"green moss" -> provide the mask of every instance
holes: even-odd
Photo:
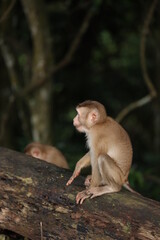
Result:
[[[75,201],[75,196],[72,194],[68,194],[68,198],[72,201]]]
[[[59,206],[58,205],[55,209],[56,212],[62,213],[66,214],[69,213],[69,210],[66,208]]]
[[[131,228],[130,223],[125,224],[127,225],[123,225],[123,231],[126,233],[130,233],[131,232]]]
[[[32,185],[33,183],[33,181],[31,177],[29,178],[17,177],[15,177],[19,179],[24,183],[28,185]]]

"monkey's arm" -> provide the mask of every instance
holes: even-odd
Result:
[[[74,171],[71,177],[66,184],[67,186],[71,184],[76,177],[80,174],[81,169],[90,165],[90,154],[89,152],[85,154],[77,163]]]

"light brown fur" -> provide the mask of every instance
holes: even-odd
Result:
[[[32,142],[25,147],[24,152],[25,153],[28,155],[33,156],[33,157],[38,158],[47,162],[54,164],[59,167],[66,168],[68,169],[69,167],[67,162],[65,158],[61,152],[55,147],[49,145],[45,145],[37,142]]]
[[[70,185],[74,179],[79,175],[82,168],[91,165],[92,169],[92,175],[86,179],[85,184],[87,189],[77,194],[76,198],[76,202],[82,204],[86,198],[91,198],[102,195],[102,194],[116,192],[120,191],[122,186],[126,186],[128,182],[128,176],[132,161],[132,147],[130,139],[127,133],[122,126],[110,117],[108,117],[106,111],[104,107],[101,103],[94,101],[88,100],[78,105],[76,109],[77,110],[77,114],[73,121],[73,123],[77,130],[86,134],[89,151],[86,155],[77,162],[74,172],[70,179],[68,180],[67,185]]]

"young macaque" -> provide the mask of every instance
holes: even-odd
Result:
[[[81,169],[90,165],[92,170],[92,175],[87,177],[85,181],[86,190],[78,193],[76,197],[76,203],[82,204],[86,198],[93,198],[100,195],[108,193],[112,193],[120,191],[123,186],[134,193],[135,191],[131,189],[128,183],[128,176],[132,161],[132,147],[129,136],[125,130],[117,122],[107,115],[106,111],[103,105],[96,101],[92,101],[88,100],[83,102],[76,107],[77,115],[73,120],[73,124],[78,131],[86,134],[87,141],[87,145],[89,149],[89,152],[77,162],[75,169],[71,177],[68,181],[66,185],[70,185],[73,181],[80,173]]]
[[[46,145],[36,142],[32,142],[25,147],[24,152],[26,154],[45,161],[56,165],[56,166],[68,169],[69,167],[67,162],[65,158],[61,152],[56,148],[52,146],[48,145]]]

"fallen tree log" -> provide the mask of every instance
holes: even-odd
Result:
[[[0,228],[10,230],[21,235],[33,240],[70,239],[110,239],[108,240],[117,239],[121,240],[130,239],[139,239],[143,240],[152,239],[160,239],[160,203],[144,197],[136,195],[125,190],[118,193],[104,195],[91,200],[87,200],[81,205],[76,205],[75,200],[76,193],[84,188],[83,184],[84,178],[79,176],[70,187],[64,186],[71,175],[71,171],[59,168],[45,162],[25,155],[25,154],[4,148],[0,148]]]

